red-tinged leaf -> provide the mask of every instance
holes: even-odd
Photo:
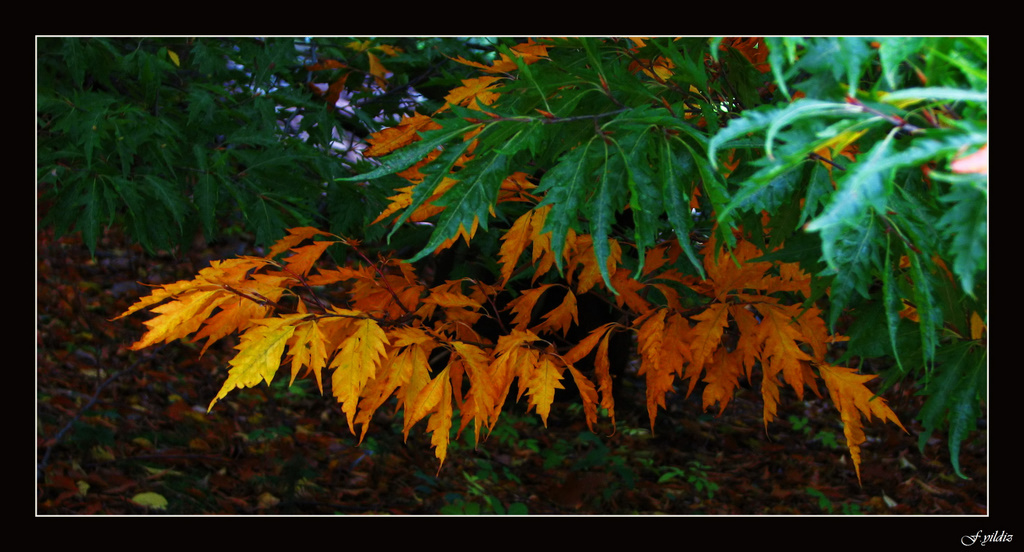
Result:
[[[271,259],[284,252],[292,248],[303,241],[318,235],[337,238],[337,236],[313,227],[297,227],[288,230],[289,234],[276,242],[271,248],[266,258]]]
[[[339,61],[331,59],[325,59],[313,64],[307,65],[306,69],[310,71],[319,71],[333,69],[346,68],[347,66],[343,63]]]
[[[291,249],[294,253],[285,259],[285,266],[286,270],[294,274],[304,277],[308,274],[313,265],[322,255],[326,249],[336,242],[330,241],[318,241],[312,244]]]
[[[861,421],[861,414],[870,422],[873,415],[884,421],[891,421],[906,432],[906,430],[883,398],[878,397],[863,384],[873,379],[876,375],[860,375],[852,368],[822,364],[818,365],[820,374],[836,407],[840,412],[844,427],[844,432],[859,481],[860,481],[860,447],[866,440]]]
[[[407,401],[404,414],[405,419],[403,432],[404,438],[408,439],[408,434],[412,427],[426,416],[437,410],[442,401],[446,395],[450,398],[450,371],[448,366],[420,388],[412,399]]]
[[[269,385],[281,363],[286,344],[295,330],[294,323],[307,315],[296,314],[253,321],[253,325],[242,335],[240,344],[235,348],[239,351],[229,363],[231,367],[227,379],[219,392],[209,405],[208,411],[212,410],[215,403],[226,396],[231,391],[237,388],[253,387],[264,381]]]

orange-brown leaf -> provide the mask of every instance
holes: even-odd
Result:
[[[891,421],[905,431],[905,429],[895,414],[887,405],[885,400],[871,392],[864,384],[877,376],[873,375],[861,375],[851,368],[831,365],[824,363],[818,366],[820,375],[824,381],[833,402],[840,412],[844,427],[844,432],[858,478],[860,482],[860,446],[866,439],[861,422],[861,414],[870,422],[873,414],[884,422]]]
[[[438,130],[442,127],[428,116],[416,113],[411,116],[406,116],[402,118],[398,125],[376,132],[367,138],[370,147],[361,153],[366,157],[380,157],[416,141],[420,140],[419,131]]]
[[[799,313],[800,305],[785,306],[779,305],[763,305],[760,309],[764,317],[759,326],[764,337],[761,361],[765,375],[773,376],[782,373],[785,382],[795,390],[799,399],[803,401],[803,389],[805,385],[813,387],[813,380],[805,381],[805,362],[812,358],[799,347],[799,342],[804,340],[798,325],[792,321],[792,316]]]
[[[519,217],[502,237],[502,243],[499,253],[499,263],[501,264],[502,286],[506,285],[511,277],[522,253],[531,241],[531,223],[534,211],[529,210]]]
[[[562,302],[558,306],[547,313],[543,314],[544,321],[534,329],[538,333],[549,330],[561,330],[563,336],[567,335],[570,326],[579,323],[576,297],[571,290],[567,290]]]

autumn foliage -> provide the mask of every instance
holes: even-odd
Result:
[[[870,384],[876,376],[835,361],[851,337],[839,333],[841,317],[875,286],[884,293],[881,319],[893,354],[901,351],[904,322],[920,326],[924,364],[934,363],[943,325],[976,344],[984,326],[974,307],[956,307],[970,327],[938,312],[935,290],[946,287],[971,296],[980,258],[962,250],[948,269],[938,254],[948,247],[925,233],[915,194],[895,193],[880,183],[889,173],[926,158],[913,148],[896,155],[896,134],[914,135],[918,127],[855,98],[825,102],[785,88],[784,65],[805,63],[760,39],[726,39],[699,53],[687,46],[633,39],[618,41],[528,41],[503,51],[490,65],[456,59],[482,73],[450,91],[444,106],[429,115],[416,113],[369,137],[363,155],[374,164],[346,181],[400,178],[376,224],[429,223],[425,245],[408,259],[370,253],[356,236],[341,236],[308,226],[293,228],[262,257],[244,256],[214,262],[190,280],[158,286],[121,316],[150,308],[155,314],[134,350],[180,339],[204,340],[203,351],[227,335],[240,334],[237,352],[210,410],[233,390],[270,382],[284,368],[291,380],[309,376],[336,398],[352,432],[364,438],[379,408],[402,410],[406,436],[422,421],[442,465],[451,439],[471,426],[474,440],[486,438],[509,400],[524,400],[546,424],[558,390],[575,389],[590,427],[616,420],[609,345],[614,334],[630,335],[652,427],[670,395],[701,393],[704,410],[723,412],[743,381],[759,387],[767,432],[785,390],[829,397],[839,414],[858,479],[866,422],[879,420],[905,427]],[[421,273],[416,262],[467,243],[494,229],[500,235],[493,280],[464,277],[432,281]],[[564,339],[581,326],[577,302],[588,293],[621,314],[566,345]],[[923,147],[950,157],[978,143],[942,135],[920,137]],[[947,216],[936,224],[952,241],[959,221]],[[978,158],[970,156],[953,172],[978,174]],[[901,184],[931,187],[917,170]],[[955,187],[941,201],[952,202],[971,191]],[[913,104],[918,96],[896,96],[889,106]],[[800,241],[801,228],[820,236],[820,242]]]

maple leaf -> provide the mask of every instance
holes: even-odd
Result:
[[[208,317],[219,303],[232,299],[232,294],[226,292],[222,289],[196,289],[178,296],[174,301],[156,306],[152,310],[160,315],[143,323],[150,328],[144,336],[131,346],[131,350],[139,350],[162,341],[168,343],[173,340],[183,338],[197,330],[204,319]]]
[[[729,325],[728,312],[728,303],[712,303],[702,312],[691,317],[699,322],[692,329],[691,338],[689,342],[692,360],[683,376],[691,378],[690,387],[691,392],[705,365],[712,357],[715,350],[720,346],[725,328]]]
[[[511,278],[520,257],[522,253],[531,242],[532,219],[535,211],[529,210],[516,219],[512,226],[501,238],[502,244],[499,250],[499,262],[501,266],[502,286],[506,285]]]
[[[235,347],[239,351],[229,363],[231,367],[227,380],[209,405],[208,412],[212,410],[215,403],[226,396],[232,389],[239,388],[253,387],[264,380],[269,386],[280,364],[287,342],[295,330],[294,322],[308,316],[302,313],[252,321],[253,325],[242,335],[240,343]]]
[[[315,236],[326,236],[341,239],[336,236],[328,232],[323,231],[313,227],[297,227],[295,228],[290,228],[287,235],[276,242],[270,249],[265,259],[258,259],[265,262],[290,249],[302,242]]]
[[[452,105],[459,105],[472,107],[481,105],[490,105],[499,97],[498,93],[492,91],[492,89],[498,81],[502,80],[503,77],[486,77],[482,77],[462,80],[462,86],[453,89],[445,97],[446,104],[436,111],[435,115],[447,109]]]
[[[300,247],[292,248],[293,254],[285,259],[286,264],[285,269],[290,272],[304,277],[308,274],[313,265],[322,255],[326,249],[336,242],[332,241],[319,241],[312,244]]]
[[[563,336],[567,335],[569,330],[570,326],[579,323],[576,297],[571,290],[567,290],[562,302],[557,307],[541,316],[545,320],[533,330],[538,333],[548,330],[561,330]]]
[[[702,399],[703,403],[703,408],[706,412],[715,403],[719,404],[719,416],[723,413],[739,385],[739,376],[743,374],[742,362],[739,356],[729,352],[724,348],[719,348],[715,353],[712,362],[708,363],[704,380],[708,384],[704,390]]]
[[[593,426],[597,421],[597,408],[599,401],[598,391],[594,384],[573,366],[569,364],[567,367],[579,391],[584,409],[585,419],[589,429],[593,432]]]
[[[342,411],[346,414],[350,430],[355,435],[354,420],[360,396],[367,382],[375,377],[382,358],[386,356],[387,335],[375,321],[367,318],[361,318],[354,321],[352,334],[344,340],[331,363],[333,392],[338,402],[342,404]]]
[[[844,432],[858,478],[860,482],[860,447],[866,440],[861,421],[862,414],[869,422],[874,416],[884,421],[891,421],[906,432],[906,430],[883,398],[877,396],[867,388],[864,384],[878,376],[857,374],[855,369],[822,363],[817,366],[836,408],[840,411]]]
[[[303,367],[313,372],[319,390],[323,394],[322,377],[322,370],[326,365],[328,354],[325,342],[327,338],[315,319],[308,319],[296,326],[292,339],[288,343],[288,353],[292,356],[291,371],[291,378],[289,385],[293,383],[296,377]]]
[[[419,132],[443,128],[430,117],[426,115],[415,113],[410,116],[403,116],[398,125],[386,128],[369,136],[366,141],[371,146],[361,153],[366,157],[380,157],[416,141],[420,140]]]
[[[449,376],[451,368],[447,367],[420,389],[413,400],[406,406],[404,435],[407,440],[409,430],[418,422],[428,415],[433,414],[428,422],[428,432],[433,432],[431,441],[435,448],[435,455],[442,464],[446,456],[452,412],[452,390]]]
[[[810,361],[811,357],[799,348],[799,342],[804,340],[798,325],[792,322],[793,315],[799,315],[800,305],[785,306],[781,305],[764,305],[759,309],[764,317],[759,326],[763,334],[763,348],[761,354],[761,360],[765,374],[773,376],[781,372],[784,379],[797,393],[799,399],[803,401],[803,389],[805,384],[810,386],[813,381],[805,381],[805,373],[802,361]]]
[[[664,344],[664,336],[666,309],[659,309],[646,316],[640,323],[637,336],[638,347],[641,357],[641,364],[637,374],[646,376],[647,392],[647,408],[653,432],[658,406],[665,407],[665,395],[669,392],[674,392],[673,382],[674,374],[672,369],[662,363],[662,352]]]
[[[554,394],[557,389],[564,389],[564,386],[560,383],[563,378],[562,373],[564,367],[557,357],[550,354],[543,354],[533,366],[524,367],[528,373],[523,384],[529,399],[529,409],[535,409],[540,416],[545,427],[547,427],[547,421],[554,398]]]

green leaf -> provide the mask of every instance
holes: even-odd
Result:
[[[692,210],[690,206],[690,197],[686,190],[691,189],[695,178],[699,176],[695,170],[696,163],[690,149],[677,147],[683,142],[665,137],[659,142],[658,179],[661,184],[661,194],[665,207],[665,211],[677,239],[685,254],[702,278],[706,278],[703,262],[693,249],[690,233],[693,229]]]
[[[589,223],[589,230],[593,240],[593,247],[599,270],[606,285],[613,293],[617,293],[611,283],[607,263],[610,253],[608,238],[615,219],[616,213],[621,211],[627,202],[627,188],[620,184],[623,176],[626,172],[620,155],[609,152],[610,144],[604,143],[604,163],[599,164],[593,176],[594,184],[592,192],[583,207]]]
[[[937,365],[932,377],[922,392],[927,398],[918,416],[923,425],[923,431],[919,434],[918,447],[923,451],[933,432],[939,430],[948,422],[948,439],[952,465],[959,476],[966,478],[959,466],[959,453],[961,444],[977,426],[977,419],[981,416],[980,403],[984,398],[985,368],[985,353],[973,342],[960,342],[943,347],[936,353]]]
[[[468,234],[476,221],[481,229],[487,231],[491,208],[495,205],[501,183],[509,174],[508,156],[501,153],[472,160],[463,168],[450,177],[459,179],[457,183],[447,190],[442,197],[435,201],[435,205],[444,206],[444,211],[440,214],[435,228],[426,246],[407,262],[414,262],[432,253],[445,241],[457,235],[462,227]]]
[[[551,209],[545,220],[544,232],[551,232],[551,246],[555,256],[557,269],[561,272],[563,265],[563,253],[569,228],[578,229],[577,219],[580,209],[580,202],[587,197],[587,193],[590,188],[588,179],[593,172],[594,165],[593,156],[589,153],[595,138],[590,140],[567,153],[558,163],[543,175],[537,188],[537,193],[543,193],[545,198],[538,204],[538,208],[549,205]]]
[[[947,254],[953,258],[952,270],[959,278],[963,292],[974,298],[975,277],[979,273],[983,273],[987,268],[987,189],[961,184],[954,184],[948,193],[939,199],[947,205],[945,212],[938,222],[937,227],[948,242]]]

